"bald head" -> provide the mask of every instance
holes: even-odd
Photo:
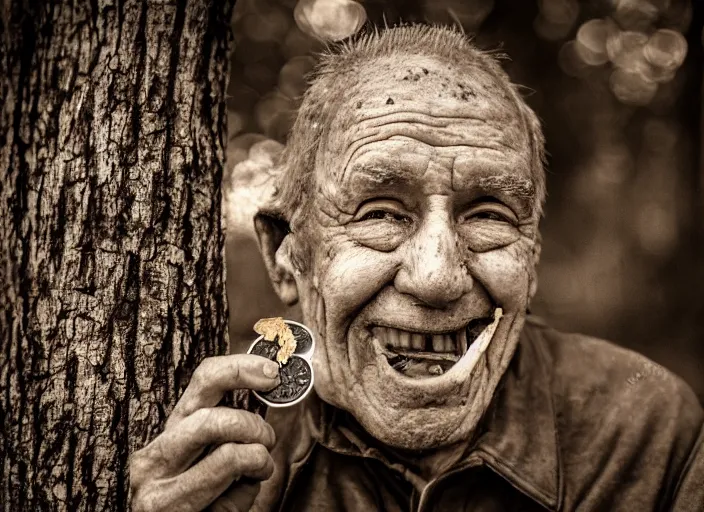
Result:
[[[545,195],[545,182],[543,166],[544,142],[539,123],[531,109],[527,106],[493,56],[477,49],[464,34],[449,28],[415,25],[388,29],[367,34],[331,49],[322,57],[311,79],[311,85],[303,98],[299,111],[282,156],[280,180],[274,208],[287,220],[292,220],[294,212],[305,210],[306,199],[314,194],[315,169],[320,166],[331,167],[330,157],[344,158],[336,144],[342,135],[360,123],[373,123],[375,117],[397,113],[431,114],[440,119],[437,134],[440,144],[453,145],[453,119],[476,117],[487,124],[488,130],[481,135],[483,140],[499,149],[503,145],[516,149],[522,148],[531,172],[536,202],[536,213],[540,214]]]

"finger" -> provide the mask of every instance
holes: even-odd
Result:
[[[253,504],[261,488],[261,484],[258,482],[238,482],[234,484],[212,503],[208,510],[210,512],[245,512],[250,511]]]
[[[140,501],[158,505],[157,510],[200,511],[206,508],[224,492],[236,480],[242,477],[247,477],[259,480],[267,479],[273,473],[274,463],[266,448],[260,444],[244,444],[228,443],[219,446],[209,455],[185,472],[174,477],[156,482],[153,486],[139,497]]]
[[[200,408],[216,406],[222,398],[225,392],[238,389],[270,390],[279,384],[279,368],[277,363],[260,356],[248,354],[235,354],[206,358],[196,369],[186,390],[174,409],[167,423],[166,428],[181,420]]]
[[[233,442],[240,443],[258,443],[270,449],[275,445],[275,434],[273,428],[260,416],[250,412],[227,407],[201,408],[186,418],[176,427],[166,430],[141,452],[140,457],[152,461],[151,467],[146,472],[154,478],[159,478],[180,473],[194,461],[207,445],[219,445]]]

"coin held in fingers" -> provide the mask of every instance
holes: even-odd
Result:
[[[269,392],[253,391],[256,397],[270,407],[285,407],[295,405],[305,398],[313,387],[314,379],[313,370],[310,362],[314,348],[314,338],[310,329],[297,322],[280,318],[268,318],[258,321],[254,328],[260,335],[249,348],[248,353],[265,357],[279,364],[279,374],[281,383]]]

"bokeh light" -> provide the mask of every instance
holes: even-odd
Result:
[[[625,103],[633,105],[647,105],[653,98],[657,91],[657,83],[649,80],[639,73],[629,71],[625,69],[616,69],[611,73],[610,86],[616,98]]]
[[[651,35],[647,43],[644,48],[644,56],[652,65],[667,71],[674,71],[683,64],[687,53],[687,43],[684,37],[678,32],[668,29],[660,29]]]
[[[308,35],[327,41],[338,41],[346,38],[354,34],[363,26],[367,19],[365,9],[361,4],[352,0],[300,0],[294,10],[294,18],[298,26]]]
[[[598,66],[607,63],[609,59],[606,46],[610,28],[608,21],[601,19],[592,19],[582,25],[579,29],[576,36],[576,52],[585,63],[594,66]]]

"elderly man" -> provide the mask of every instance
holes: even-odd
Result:
[[[540,252],[539,220],[545,195],[542,133],[537,119],[492,57],[479,51],[461,34],[450,29],[409,26],[366,35],[324,57],[304,98],[280,164],[280,185],[270,205],[256,217],[256,225],[265,262],[278,295],[288,304],[300,302],[306,324],[316,333],[315,394],[294,407],[270,411],[266,418],[217,405],[224,393],[237,388],[268,390],[278,384],[277,364],[254,355],[212,357],[200,366],[160,436],[132,457],[131,475],[135,510],[250,510],[527,511],[550,510],[696,510],[701,504],[701,432],[704,415],[692,391],[672,374],[639,355],[595,339],[556,332],[525,313],[536,290],[536,266]]]

